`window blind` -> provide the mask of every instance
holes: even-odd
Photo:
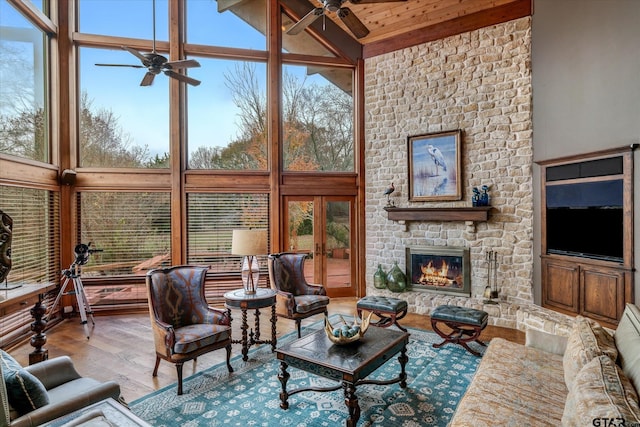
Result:
[[[5,186],[0,186],[0,209],[11,217],[13,222],[12,243],[11,248],[12,268],[7,278],[8,284],[41,283],[49,283],[56,282],[59,276],[60,220],[60,212],[59,193],[47,190]]]
[[[187,254],[189,264],[210,266],[210,273],[239,273],[241,268],[241,261],[242,257],[231,255],[232,229],[269,229],[269,199],[267,194],[243,193],[221,194],[199,193],[188,193],[187,198]],[[266,268],[266,254],[258,257],[261,269]]]
[[[83,270],[83,274],[88,277],[97,275],[108,276],[143,274],[149,269],[169,264],[171,247],[170,230],[171,215],[169,193],[109,192],[84,192],[79,194],[79,243],[92,243],[91,247],[102,251],[93,253]]]
[[[5,186],[0,186],[0,209],[12,218],[12,236],[11,251],[12,267],[7,278],[7,285],[20,285],[32,283],[57,283],[59,276],[60,253],[60,212],[59,193],[47,190]],[[32,306],[28,306],[12,314],[2,317],[0,324],[0,347],[5,347],[21,339],[26,335],[31,333],[31,324],[33,319],[30,313]],[[50,307],[57,292],[51,292],[46,295],[44,304]]]

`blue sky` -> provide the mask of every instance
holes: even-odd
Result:
[[[81,49],[80,69],[82,89],[86,91],[97,107],[111,108],[118,115],[122,128],[128,132],[138,145],[148,145],[153,155],[168,151],[168,76],[157,75],[151,87],[139,87],[140,82],[145,73],[145,69],[105,67],[96,67],[94,63],[139,64],[138,59],[124,50]],[[224,83],[223,73],[233,70],[235,62],[197,58],[201,64],[200,68],[189,69],[188,75],[202,81],[198,87],[188,86],[190,152],[199,145],[216,146],[226,146],[237,133],[237,110]],[[82,0],[80,4],[80,28],[82,32],[102,34],[109,33],[118,36],[151,39],[153,34],[152,5],[151,0]],[[209,44],[265,50],[265,37],[250,27],[230,12],[217,13],[217,2],[210,0],[189,0],[187,4],[188,28],[187,41],[200,44]],[[156,0],[156,40],[168,41],[168,0]],[[262,84],[266,84],[266,75],[262,75]]]
[[[161,154],[169,150],[168,76],[157,75],[152,86],[144,87],[139,86],[146,70],[126,67],[98,67],[95,63],[140,65],[139,60],[128,52],[118,49],[81,48],[79,55],[79,74],[80,90],[87,93],[93,110],[106,109],[114,113],[123,131],[129,136],[135,145],[148,146],[151,154]],[[238,133],[238,111],[225,84],[224,74],[234,72],[237,61],[197,58],[202,67],[190,69],[187,75],[202,81],[198,87],[188,86],[189,132],[190,152],[199,146],[226,146]],[[261,50],[265,50],[265,37],[229,11],[218,13],[216,0],[187,0],[187,41],[191,43]],[[151,40],[153,35],[152,0],[80,0],[80,31],[92,34],[103,34]],[[30,28],[30,24],[4,0],[0,0],[0,26]],[[156,40],[168,41],[168,0],[156,0]],[[266,64],[256,63],[256,71],[264,93],[266,85]],[[305,75],[306,67],[287,67],[287,72],[294,72],[302,79]],[[321,76],[307,76],[308,81],[324,84],[329,83]],[[36,5],[41,8],[42,2],[35,1]]]

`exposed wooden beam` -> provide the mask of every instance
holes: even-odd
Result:
[[[318,19],[307,28],[309,32],[329,42],[329,46],[333,46],[340,50],[341,56],[350,59],[354,64],[362,55],[362,45],[331,20]],[[302,0],[282,0],[281,3],[284,9],[290,14],[299,19],[306,15],[313,7],[308,1]]]
[[[221,13],[234,7],[244,2],[246,0],[218,0],[217,3],[218,8],[218,12]]]
[[[532,0],[515,0],[514,2],[456,18],[420,29],[407,32],[392,38],[366,44],[363,48],[363,58],[368,58],[395,51],[420,44],[445,38],[451,36],[520,18],[532,15]]]

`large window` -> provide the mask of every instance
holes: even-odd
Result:
[[[79,195],[79,205],[80,241],[85,244],[92,243],[91,247],[102,250],[94,254],[83,269],[83,274],[90,277],[101,276],[144,275],[146,270],[170,264],[171,243],[170,234],[170,204],[168,193],[120,192],[86,192]]]
[[[12,266],[7,279],[9,285],[17,285],[33,283],[56,283],[59,277],[60,223],[59,224],[60,212],[59,193],[46,190],[21,188],[0,185],[1,210],[12,218],[12,232],[11,254]]]
[[[301,66],[285,65],[283,69],[282,119],[283,127],[283,147],[284,169],[292,171],[323,171],[354,172],[353,97],[352,93],[353,81],[353,70],[327,67]]]
[[[336,25],[328,25],[325,33],[306,31],[296,35],[278,34],[278,28],[268,28],[280,13],[283,33],[292,23],[289,6],[274,0],[0,0],[0,208],[14,219],[13,264],[8,283],[60,282],[61,270],[69,268],[74,245],[90,243],[95,250],[80,271],[91,306],[106,309],[146,307],[145,272],[154,268],[186,263],[210,266],[206,290],[210,303],[220,303],[224,291],[239,287],[240,257],[229,253],[233,228],[266,228],[284,235],[283,224],[270,222],[283,204],[272,193],[305,195],[329,191],[336,185],[335,172],[346,172],[337,180],[357,191],[349,174],[355,173],[354,112],[354,77],[359,45],[345,38]],[[171,70],[202,82],[198,85],[184,84],[157,69],[152,70],[123,45],[145,55],[154,52],[171,60],[196,59],[201,66]],[[32,320],[27,308],[0,326],[0,346],[27,333]],[[280,249],[281,241],[268,242],[271,251]],[[260,253],[260,267],[266,271],[266,257]],[[142,80],[153,70],[153,84]],[[261,274],[261,285],[265,286],[268,274]],[[46,297],[49,302],[58,294],[55,290]],[[65,297],[58,308],[69,303]]]
[[[197,58],[203,67],[193,72],[195,77],[202,75],[203,82],[200,86],[189,91],[188,106],[188,124],[189,168],[194,169],[259,170],[267,170],[267,121],[266,64],[257,62],[205,59]]]
[[[125,280],[124,276],[134,276],[143,277],[149,269],[171,266],[170,206],[168,193],[135,192],[86,192],[79,195],[79,242],[90,245],[90,249],[95,250],[81,270],[81,278],[91,278],[84,282],[89,302],[93,307],[106,306],[122,306],[146,301],[146,291],[143,280]],[[96,286],[103,280],[105,284]]]
[[[169,154],[169,100],[168,79],[164,76],[158,76],[151,86],[139,86],[146,73],[144,69],[125,67],[108,67],[96,66],[95,63],[120,64],[138,64],[139,60],[127,51],[122,50],[118,51],[102,49],[81,48],[79,55],[80,70],[79,74],[81,95],[79,105],[79,143],[80,163],[81,167],[105,167],[109,168],[130,167],[149,168],[168,167]]]
[[[27,20],[5,0],[0,0],[0,153],[9,154],[28,159],[44,162],[50,162],[49,143],[49,130],[48,126],[49,114],[47,95],[47,60],[48,44],[46,34]]]

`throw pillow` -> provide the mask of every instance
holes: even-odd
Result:
[[[640,392],[640,308],[632,304],[627,304],[617,328],[614,337],[619,354],[617,363],[634,386],[636,390]]]
[[[613,336],[594,320],[586,318],[582,316],[577,316],[567,341],[567,346],[563,358],[563,365],[566,385],[569,390],[572,388],[573,382],[576,376],[584,366],[597,356],[604,355],[609,356],[612,360],[616,360],[618,354]]]
[[[607,420],[610,424],[605,425],[638,425],[640,421],[640,408],[638,402],[638,396],[630,381],[616,364],[608,356],[602,355],[587,363],[575,378],[573,387],[568,394],[562,419],[562,426],[581,426],[596,425],[594,420]]]
[[[561,355],[565,354],[567,343],[567,337],[559,336],[532,329],[528,329],[526,332],[526,339],[525,346],[536,348],[546,352]]]
[[[0,349],[0,363],[2,363],[2,371],[7,390],[9,404],[22,415],[45,405],[49,403],[49,398],[46,389],[39,379],[24,369],[14,358],[4,351]]]

